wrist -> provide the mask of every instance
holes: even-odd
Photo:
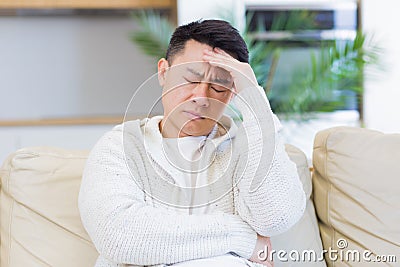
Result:
[[[257,240],[257,234],[248,223],[244,222],[238,215],[232,215],[235,217],[232,219],[230,219],[230,223],[229,228],[230,232],[231,250],[238,255],[243,258],[248,259],[252,256]]]

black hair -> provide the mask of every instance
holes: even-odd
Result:
[[[218,47],[242,62],[248,63],[249,58],[247,46],[237,29],[227,22],[222,20],[216,20],[200,20],[183,25],[176,28],[171,38],[166,55],[166,58],[171,66],[173,57],[183,51],[188,40],[194,40],[200,43],[207,44],[213,48]]]

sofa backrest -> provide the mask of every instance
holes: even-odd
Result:
[[[339,259],[335,261],[329,257],[325,257],[329,266],[366,266],[369,259],[374,260],[376,256],[397,256],[397,262],[400,256],[400,134],[385,134],[371,130],[348,127],[335,127],[318,133],[315,139],[313,157],[314,170],[313,174],[314,202],[319,219],[320,230],[324,248],[341,251],[345,255],[352,251],[360,256],[359,260],[350,257],[347,263]],[[396,265],[388,261],[388,265]]]
[[[22,149],[11,155],[4,163],[0,172],[2,185],[0,196],[0,210],[1,260],[0,264],[2,267],[15,266],[93,266],[98,255],[80,221],[77,202],[82,172],[88,153],[84,151],[74,151],[51,148],[38,147]]]

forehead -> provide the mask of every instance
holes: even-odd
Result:
[[[175,64],[180,64],[190,62],[198,61],[202,61],[203,53],[204,49],[212,50],[212,47],[206,44],[200,43],[194,40],[190,39],[185,44],[185,46],[183,50],[179,53],[174,56],[172,63]]]

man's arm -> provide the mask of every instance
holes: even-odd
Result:
[[[270,108],[268,99],[263,91],[258,85],[253,71],[248,63],[240,62],[222,50],[217,48],[212,51],[204,51],[203,59],[214,65],[228,70],[233,78],[236,92],[236,103],[243,116],[243,122],[235,142],[235,146],[239,156],[236,170],[238,182],[236,204],[239,215],[255,229],[257,233],[263,236],[270,236],[279,234],[287,230],[297,222],[303,214],[306,202],[304,190],[298,176],[295,164],[291,162],[284,148],[284,144],[275,130],[273,114]]]
[[[272,236],[286,231],[296,223],[304,213],[305,205],[305,194],[298,176],[296,165],[288,158],[280,133],[275,130],[274,116],[262,88],[258,87],[251,87],[243,90],[238,94],[237,105],[243,116],[242,130],[236,141],[240,150],[240,156],[237,169],[238,195],[236,206],[241,217],[253,227],[261,236]]]
[[[144,201],[144,192],[137,186],[136,182],[128,170],[123,153],[122,132],[114,130],[104,136],[96,145],[90,154],[84,172],[79,199],[79,207],[83,224],[100,254],[105,257],[117,263],[148,265],[173,263],[188,260],[225,254],[232,251],[245,258],[250,258],[256,243],[257,236],[254,230],[238,216],[229,214],[191,215],[179,214],[174,211],[168,211],[162,208],[155,208]]]

